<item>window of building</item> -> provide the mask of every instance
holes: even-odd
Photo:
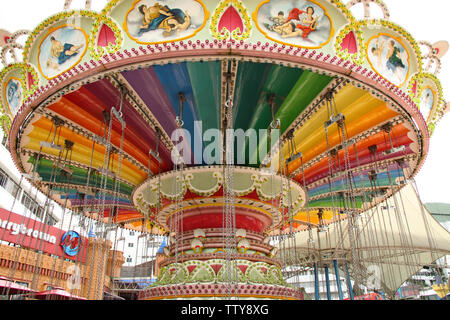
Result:
[[[20,188],[18,184],[12,179],[9,176],[4,170],[0,169],[0,185],[14,197],[16,197],[18,194],[20,190]]]
[[[31,200],[32,200],[28,195],[28,194],[24,192],[22,196],[21,202],[26,208],[30,208],[31,204]]]
[[[134,236],[136,234],[132,231],[130,231],[129,235],[132,236]]]
[[[22,196],[21,203],[37,217],[37,218],[42,219],[44,215],[44,208],[41,206],[25,192],[24,192]]]
[[[41,219],[42,219],[44,214],[44,210],[41,206],[37,205],[35,205],[33,209],[33,214],[34,212],[35,216]]]
[[[15,199],[18,196],[20,189],[19,185],[14,182],[15,181],[9,180],[7,188],[7,190]]]
[[[8,176],[1,168],[0,171],[0,186],[5,187],[6,184],[8,180]]]
[[[128,247],[134,247],[134,243],[128,243]]]
[[[131,263],[132,262],[132,258],[130,257],[129,256],[126,260],[127,263]]]

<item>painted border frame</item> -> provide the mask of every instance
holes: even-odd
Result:
[[[202,0],[193,0],[199,3],[202,7],[204,11],[204,20],[201,26],[194,31],[191,35],[181,38],[174,39],[165,41],[151,42],[143,42],[132,36],[129,31],[127,25],[127,18],[131,11],[135,9],[136,5],[140,0],[135,0],[132,4],[132,6],[127,12],[124,18],[123,27],[123,29],[129,38],[139,44],[150,45],[160,44],[165,43],[176,42],[191,38],[193,37],[205,27],[207,21],[209,20],[210,14]]]
[[[46,34],[42,39],[39,44],[39,46],[37,56],[38,69],[41,74],[45,79],[50,80],[58,77],[64,73],[65,72],[73,68],[73,66],[77,65],[81,62],[85,55],[88,50],[89,44],[89,36],[84,29],[78,27],[72,24],[63,24],[63,25],[53,28],[54,27],[49,28],[47,33]],[[85,38],[86,44],[83,52],[80,56],[76,63],[75,63],[69,68],[52,77],[47,77],[42,70],[40,60],[41,47],[43,42],[47,39],[50,34],[60,29],[64,28],[65,27],[71,27],[82,32]]]
[[[19,82],[21,84],[22,88],[22,100],[16,111],[16,115],[20,109],[25,99],[26,95],[26,86],[22,79],[16,78],[18,77],[10,76],[3,84],[3,98],[8,111],[11,118],[14,118],[15,116],[11,110],[11,108],[9,104],[6,96],[7,92],[7,86],[10,81],[11,80],[15,80]]]
[[[309,47],[307,46],[302,46],[290,43],[277,40],[271,37],[264,31],[260,28],[257,16],[260,9],[263,5],[268,3],[273,0],[263,0],[257,7],[252,15],[252,17],[254,21],[257,28],[264,36],[272,41],[289,46],[301,48],[312,49],[319,49],[329,44],[335,33],[334,24],[333,20],[324,6],[314,0],[306,0],[320,7],[324,12],[325,16],[327,16],[330,21],[330,36],[325,42],[318,46]]]
[[[366,43],[365,46],[365,53],[366,59],[369,64],[374,72],[381,77],[396,87],[401,88],[405,86],[409,79],[411,70],[411,57],[408,49],[403,42],[401,37],[396,37],[393,35],[383,32],[381,32],[376,35],[371,37]],[[378,38],[381,36],[386,36],[395,40],[401,44],[405,50],[408,56],[408,71],[406,75],[405,79],[401,85],[397,85],[393,83],[384,76],[379,73],[370,60],[368,55],[369,45],[373,39]]]
[[[428,125],[429,121],[433,118],[431,116],[435,113],[439,106],[439,94],[436,90],[436,88],[433,88],[432,85],[428,84],[425,84],[422,89],[420,93],[420,98],[422,98],[422,95],[426,89],[430,89],[433,95],[433,104],[426,119],[424,117],[424,119]],[[420,111],[420,103],[419,106],[419,110],[423,117],[423,113],[421,109]]]

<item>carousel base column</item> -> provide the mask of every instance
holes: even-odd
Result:
[[[176,245],[179,254],[175,254],[175,245],[170,245],[175,240],[170,241],[168,247],[164,248],[165,254],[164,259],[159,262],[159,272],[158,277],[154,284],[144,290],[137,299],[141,300],[194,299],[263,299],[286,300],[303,300],[304,296],[301,291],[284,281],[281,271],[281,262],[274,258],[274,247],[263,241],[265,237],[262,233],[242,229],[238,229],[234,240],[236,248],[231,264],[223,250],[223,229],[213,228],[211,229],[188,231],[183,233],[182,241]],[[230,274],[234,275],[230,282]]]

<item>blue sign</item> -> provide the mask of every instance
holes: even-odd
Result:
[[[80,235],[76,232],[71,230],[72,231],[68,231],[62,236],[61,241],[61,245],[65,253],[70,256],[75,256],[78,254],[81,244],[81,239]]]

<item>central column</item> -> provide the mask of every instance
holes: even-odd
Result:
[[[226,255],[224,251],[225,231],[223,225],[222,212],[204,211],[196,212],[184,211],[182,221],[184,233],[178,237],[175,230],[169,238],[169,243],[164,249],[165,258],[158,264],[160,269],[157,281],[141,295],[139,299],[221,299],[230,298],[226,287],[229,285]],[[269,244],[269,237],[265,236],[263,232],[271,223],[271,218],[250,209],[236,211],[236,232],[233,238],[235,262],[236,270],[230,270],[238,275],[232,296],[241,299],[303,299],[302,294],[284,281],[281,272],[281,263],[273,257],[278,249]],[[174,239],[179,239],[176,247]]]

